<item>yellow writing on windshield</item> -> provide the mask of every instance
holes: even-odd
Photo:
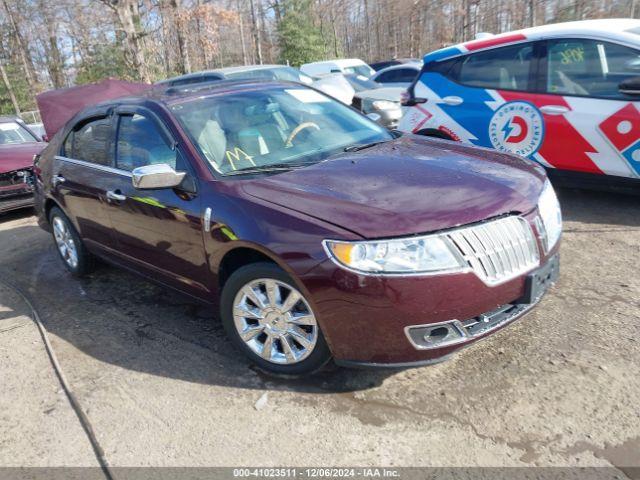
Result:
[[[238,162],[241,160],[248,160],[255,167],[255,163],[253,160],[252,156],[248,155],[248,154],[238,147],[234,147],[234,151],[227,150],[225,154],[228,161],[233,169],[233,170],[237,170],[234,160]]]

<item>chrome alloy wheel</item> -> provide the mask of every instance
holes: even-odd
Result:
[[[233,314],[234,323],[239,336],[252,351],[267,361],[278,364],[295,364],[309,356],[316,345],[318,337],[318,326],[314,315],[308,303],[297,289],[286,283],[274,279],[260,278],[252,281],[243,286],[235,296]]]
[[[78,264],[78,256],[77,249],[70,230],[65,222],[60,217],[55,216],[53,220],[53,234],[60,254],[65,262],[73,269],[77,268]]]

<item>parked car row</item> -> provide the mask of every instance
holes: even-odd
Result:
[[[479,39],[425,55],[424,64],[408,62],[378,71],[355,59],[306,64],[300,72],[271,66],[225,69],[166,80],[148,91],[122,98],[96,99],[62,126],[35,162],[36,206],[41,227],[51,232],[64,266],[76,276],[88,273],[97,257],[183,292],[217,309],[230,339],[252,362],[273,373],[298,375],[315,372],[332,359],[341,365],[404,367],[438,362],[463,347],[503,327],[530,311],[558,278],[562,220],[560,206],[545,172],[545,167],[633,179],[640,175],[640,86],[640,20],[605,21],[543,27]],[[406,70],[417,76],[408,88],[379,86],[386,73]],[[402,92],[406,112],[397,131],[381,127],[373,118],[392,128],[398,119],[387,114],[397,107]],[[346,85],[354,92],[348,102],[315,87]],[[67,90],[56,99],[68,106]]]

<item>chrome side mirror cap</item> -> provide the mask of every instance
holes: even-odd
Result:
[[[135,168],[132,172],[132,184],[137,189],[159,189],[174,188],[180,185],[186,175],[186,172],[176,172],[169,164],[154,164]]]

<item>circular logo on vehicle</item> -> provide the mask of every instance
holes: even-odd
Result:
[[[489,125],[489,137],[494,148],[500,151],[505,151],[528,157],[537,151],[542,142],[544,131],[543,118],[538,109],[531,103],[520,101],[515,101],[504,104],[494,112]]]

